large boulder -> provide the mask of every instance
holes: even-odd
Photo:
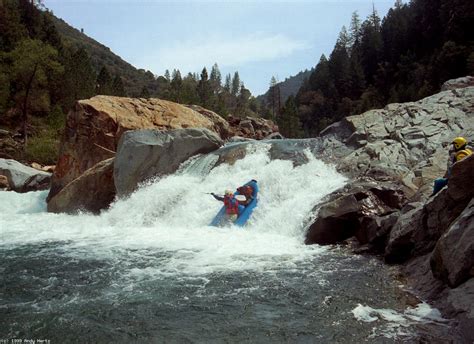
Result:
[[[114,168],[114,179],[117,192],[119,196],[127,195],[135,190],[140,183],[155,176],[160,176],[170,174],[174,172],[178,169],[179,165],[194,155],[212,152],[221,146],[223,142],[218,135],[206,129],[177,129],[168,131],[146,130],[130,131],[125,133],[122,137],[119,143]]]
[[[99,213],[102,209],[107,208],[116,195],[113,178],[113,173],[114,157],[100,162],[91,168],[85,171],[82,175],[66,185],[62,190],[49,200],[48,205],[48,211],[56,213],[74,213],[78,211],[86,211],[94,213]]]
[[[431,266],[434,274],[437,278],[441,279],[451,287],[456,287],[470,278],[474,276],[474,198],[467,207],[450,227],[446,233],[439,239],[433,252],[431,259]]]
[[[224,138],[231,137],[225,120],[210,111],[200,112],[188,107],[168,101],[158,99],[128,98],[105,96],[96,96],[90,99],[78,101],[68,114],[65,131],[61,143],[59,157],[52,181],[51,189],[48,198],[49,200],[67,184],[78,177],[88,169],[101,161],[115,156],[117,145],[123,133],[128,130],[147,129],[168,130],[186,128],[207,128]]]
[[[50,185],[51,173],[43,172],[22,164],[12,159],[4,159],[0,158],[0,175],[4,175],[8,179],[9,188],[14,191],[21,192],[25,192],[48,189]]]
[[[329,195],[325,203],[316,207],[313,211],[317,212],[316,220],[309,226],[305,242],[309,244],[336,244],[355,235],[360,245],[369,245],[369,250],[380,251],[384,247],[385,239],[397,217],[398,212],[405,200],[403,192],[390,182],[383,183],[366,178],[351,182],[341,189],[336,191]]]

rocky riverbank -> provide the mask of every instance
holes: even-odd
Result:
[[[379,254],[390,264],[400,264],[407,279],[407,287],[422,299],[429,301],[441,310],[445,316],[456,320],[460,334],[459,341],[469,343],[474,342],[474,335],[471,329],[474,325],[474,224],[473,201],[474,155],[455,164],[447,187],[431,198],[433,180],[445,174],[449,145],[454,137],[461,136],[472,139],[474,132],[474,96],[473,77],[449,81],[443,86],[444,91],[414,103],[391,104],[381,110],[372,110],[360,115],[348,117],[326,129],[321,136],[321,152],[327,160],[337,162],[338,169],[352,178],[346,187],[331,194],[324,203],[317,206],[314,210],[318,215],[316,221],[309,226],[306,243],[332,244],[351,241],[355,252]]]

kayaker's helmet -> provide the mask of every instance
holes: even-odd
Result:
[[[225,191],[225,195],[228,196],[232,196],[233,194],[232,190],[228,189]]]
[[[453,141],[452,143],[456,151],[457,151],[464,148],[467,144],[467,140],[463,137],[456,137]]]

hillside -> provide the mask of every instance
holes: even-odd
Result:
[[[287,78],[283,81],[276,84],[280,90],[281,104],[284,104],[291,95],[295,96],[300,88],[303,84],[306,79],[311,75],[313,69],[309,70],[302,71],[295,75]],[[263,105],[267,105],[269,100],[268,100],[270,93],[270,88],[266,93],[257,97],[256,98],[259,103]]]
[[[157,92],[157,83],[152,72],[136,68],[112,52],[109,48],[89,37],[85,34],[69,25],[63,20],[54,16],[53,14],[48,13],[58,32],[64,44],[69,47],[84,48],[90,56],[91,62],[97,74],[102,66],[106,66],[112,75],[121,75],[126,92],[129,96],[136,96],[140,95],[141,90],[145,87],[153,94]]]

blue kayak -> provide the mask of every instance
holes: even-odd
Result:
[[[238,218],[234,222],[234,224],[241,227],[244,226],[250,217],[254,209],[257,205],[257,191],[252,201],[248,205],[244,207],[244,206],[239,205],[239,214]],[[223,206],[214,218],[210,224],[210,226],[214,226],[218,227],[222,220],[225,215],[225,207]],[[241,193],[237,192],[233,194],[235,196]]]

